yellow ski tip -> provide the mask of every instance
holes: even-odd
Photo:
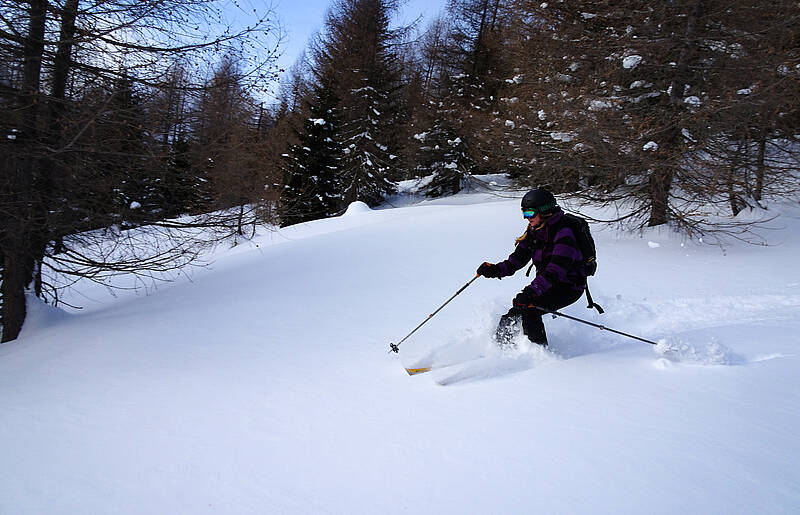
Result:
[[[413,375],[428,372],[433,368],[431,367],[424,367],[420,368],[407,368],[405,369],[409,375]]]

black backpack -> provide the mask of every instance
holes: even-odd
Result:
[[[572,230],[576,238],[578,247],[582,254],[584,259],[584,272],[587,277],[595,275],[597,269],[596,252],[596,248],[590,229],[588,222],[583,218],[569,213],[565,213],[563,219],[568,227]]]
[[[575,236],[578,247],[583,256],[584,273],[587,277],[595,275],[597,269],[596,248],[590,229],[588,222],[583,218],[569,213],[564,213],[563,219],[566,225],[571,229]],[[595,308],[602,315],[604,311],[602,307],[594,302],[590,293],[587,280],[585,291],[588,304],[587,309]]]

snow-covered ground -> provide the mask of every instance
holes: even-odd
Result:
[[[551,351],[525,346],[504,354],[491,348],[490,335],[513,295],[527,283],[523,272],[501,281],[480,278],[401,346],[400,355],[388,353],[390,342],[397,342],[472,277],[479,262],[505,259],[524,226],[516,199],[477,193],[377,210],[354,204],[344,216],[263,233],[247,244],[218,250],[214,264],[144,296],[126,292],[113,299],[97,286],[81,285],[65,299],[86,309],[66,312],[30,301],[30,316],[20,339],[0,347],[0,514],[326,513],[644,513],[761,514],[800,513],[800,208],[772,205],[777,230],[766,234],[773,246],[734,244],[724,249],[689,241],[662,229],[632,235],[595,225],[600,271],[590,282],[595,299],[607,310],[603,316],[586,309],[584,299],[564,312],[663,343],[656,347],[564,319],[546,319]],[[486,357],[410,378],[403,367],[478,356]]]

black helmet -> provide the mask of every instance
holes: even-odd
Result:
[[[524,195],[521,202],[521,210],[534,209],[540,212],[545,212],[551,211],[557,207],[556,200],[552,193],[544,189],[539,188],[531,190]]]

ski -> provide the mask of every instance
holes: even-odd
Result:
[[[406,372],[411,376],[431,371],[434,368],[431,366],[429,367],[409,368],[405,368]]]
[[[404,367],[409,376],[430,372],[430,371],[443,369],[456,366],[483,358],[483,354],[478,356],[454,362],[441,364],[431,364],[426,366]]]
[[[473,363],[471,362],[466,366],[447,376],[436,380],[437,384],[444,386],[496,378],[514,374],[530,369],[534,366],[529,356],[507,357],[509,356],[493,356]]]

